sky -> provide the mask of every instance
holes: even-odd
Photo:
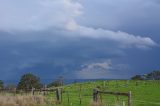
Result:
[[[8,81],[18,80],[20,76],[26,73],[32,73],[38,75],[43,80],[54,79],[62,75],[64,78],[79,79],[127,79],[137,74],[143,74],[160,69],[160,35],[159,37],[160,31],[160,1],[158,0],[0,0],[0,74],[0,79]]]

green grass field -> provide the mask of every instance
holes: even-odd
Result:
[[[67,85],[63,88],[62,99],[62,103],[59,105],[56,106],[92,106],[93,102],[93,89],[97,87],[98,86],[100,86],[100,90],[104,91],[123,92],[127,92],[131,91],[132,93],[132,106],[160,106],[160,81],[131,81],[121,80],[117,81],[113,80],[115,81],[98,81],[92,82],[78,83]],[[128,97],[122,96],[118,96],[106,94],[100,94],[99,97],[99,102],[100,102],[102,106],[127,106]],[[47,97],[50,99],[55,98],[55,94],[49,93]]]

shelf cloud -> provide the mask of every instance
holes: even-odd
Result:
[[[156,68],[160,68],[158,64],[160,62],[159,55],[160,52],[159,47],[160,39],[159,35],[160,33],[159,29],[160,25],[160,2],[157,0],[119,0],[121,1],[113,0],[26,0],[28,1],[20,0],[0,0],[0,72],[4,72],[4,76],[0,75],[2,79],[16,78],[26,72],[32,72],[44,78],[51,78],[63,75],[69,78],[71,77],[80,78],[128,78],[137,73],[143,73]],[[91,73],[90,75],[86,73]]]
[[[149,37],[142,37],[139,35],[130,34],[126,32],[120,31],[113,31],[108,29],[98,28],[89,27],[82,25],[76,21],[76,18],[81,17],[83,13],[83,9],[85,9],[81,3],[77,1],[71,0],[39,0],[29,1],[25,2],[17,0],[13,1],[9,0],[2,0],[0,6],[1,19],[0,20],[0,28],[1,30],[12,31],[21,31],[34,30],[44,30],[48,28],[52,28],[53,30],[58,29],[72,31],[74,31],[76,37],[78,34],[79,36],[91,38],[106,39],[117,42],[127,47],[130,46],[134,46],[140,48],[144,48],[151,47],[157,45],[155,41],[154,41]]]

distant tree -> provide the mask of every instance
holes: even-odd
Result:
[[[2,80],[0,80],[0,88],[1,90],[4,86],[4,84]]]
[[[156,80],[160,80],[160,71],[156,70],[152,72],[148,74],[147,73],[147,78],[150,79]]]
[[[42,84],[40,82],[40,78],[36,76],[31,73],[26,73],[28,74],[24,74],[21,78],[19,83],[18,84],[17,89],[21,89],[25,90],[28,89],[32,89],[32,87],[38,89],[42,87]]]
[[[49,87],[54,87],[63,86],[64,82],[62,81],[64,80],[63,76],[60,76],[60,77],[51,83],[46,86]]]
[[[154,71],[153,71],[147,74],[141,75],[136,75],[131,78],[133,80],[160,80],[160,70],[156,70]]]
[[[143,79],[141,75],[136,75],[131,78],[133,80],[143,80]]]

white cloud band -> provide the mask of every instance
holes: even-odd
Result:
[[[43,30],[48,28],[53,27],[53,31],[55,28],[59,28],[63,30],[67,29],[70,33],[70,31],[74,31],[75,32],[75,36],[78,35],[85,37],[100,39],[105,39],[117,42],[121,44],[121,47],[131,47],[146,48],[151,47],[157,45],[151,38],[147,37],[136,36],[125,32],[119,31],[115,32],[110,30],[100,28],[96,29],[95,29],[91,27],[87,27],[84,25],[80,25],[80,23],[77,23],[76,18],[81,15],[84,12],[82,11],[83,7],[78,1],[70,0],[30,0],[26,2],[18,0],[13,1],[11,0],[4,0],[0,1],[0,12],[1,16],[0,23],[0,30],[5,30],[9,31],[18,30],[22,31],[23,30]]]

